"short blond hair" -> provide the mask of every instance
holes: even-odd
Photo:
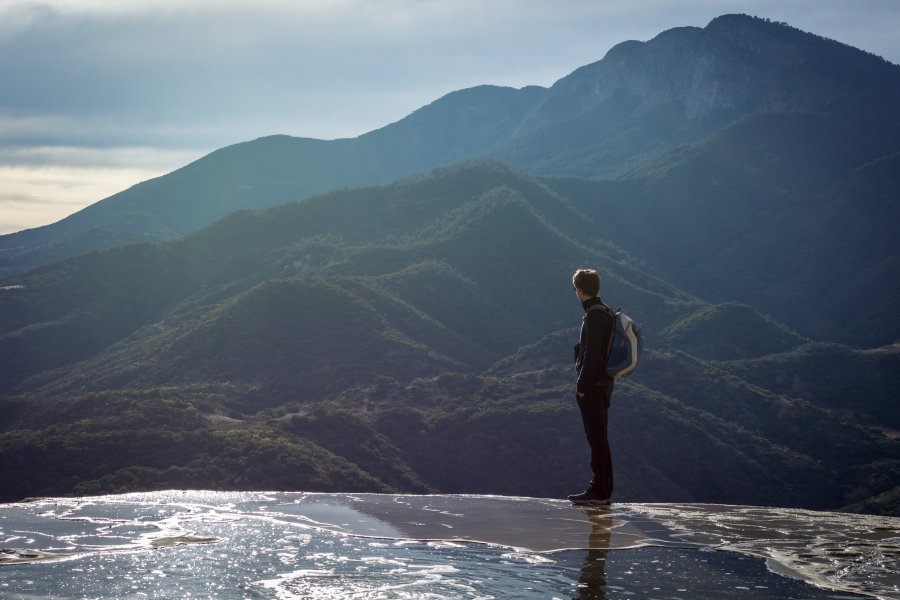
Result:
[[[579,269],[574,274],[572,279],[573,285],[589,297],[599,296],[600,288],[600,275],[595,269]]]

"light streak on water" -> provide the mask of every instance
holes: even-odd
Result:
[[[610,509],[583,510],[556,500],[478,496],[421,496],[364,494],[232,493],[171,491],[90,498],[50,499],[0,506],[0,598],[15,600],[43,598],[583,598],[780,598],[851,598],[850,591],[883,598],[900,598],[900,519],[783,509],[705,505],[623,504]]]

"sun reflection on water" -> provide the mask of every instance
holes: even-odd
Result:
[[[50,500],[0,506],[0,597],[14,599],[39,598],[497,598],[514,597],[600,599],[628,597],[657,598],[840,598],[852,590],[883,598],[900,598],[897,585],[889,576],[898,570],[899,520],[781,510],[700,505],[623,505],[608,509],[581,509],[553,500],[480,496],[415,496],[177,492]],[[803,569],[829,590],[776,574],[804,575]],[[832,579],[817,566],[828,560]]]

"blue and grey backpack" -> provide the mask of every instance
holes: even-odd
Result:
[[[626,378],[636,369],[642,350],[642,338],[639,324],[622,312],[620,307],[614,310],[605,305],[599,305],[613,320],[613,329],[608,348],[606,372],[609,376],[616,378]]]

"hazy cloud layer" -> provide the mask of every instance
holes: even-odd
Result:
[[[275,133],[324,138],[354,136],[397,120],[447,92],[484,83],[515,86],[548,85],[580,66],[600,59],[612,45],[627,39],[648,39],[667,28],[684,25],[703,26],[717,14],[747,11],[746,3],[733,1],[585,0],[551,3],[540,0],[267,0],[251,4],[227,0],[182,3],[175,0],[0,2],[0,165],[63,166],[73,178],[81,167],[85,184],[73,206],[82,206],[102,198],[87,196],[92,178],[110,175],[110,185],[119,185],[126,173],[158,175],[177,166],[117,147],[152,149],[155,156],[194,157],[228,144]],[[843,41],[900,62],[900,4],[894,0],[797,0],[790,2],[758,0],[752,4],[754,13]],[[0,232],[49,222],[59,217],[41,213],[41,185],[29,187],[30,202],[5,178],[18,171],[0,168]],[[1,208],[11,200],[13,186],[23,207],[33,202],[32,219],[8,216]],[[84,149],[84,155],[74,159],[72,149]],[[62,197],[61,187],[48,196]]]
[[[46,148],[21,151],[10,159],[11,151],[0,152],[0,235],[57,221],[88,205],[140,182],[171,171],[196,158],[182,151],[168,155],[155,150],[151,151],[120,149],[106,151],[117,156],[111,156],[100,150]]]

